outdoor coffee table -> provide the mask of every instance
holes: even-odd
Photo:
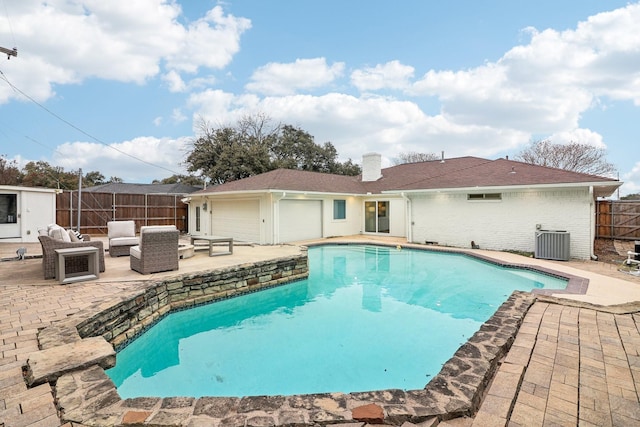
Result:
[[[55,249],[56,256],[55,265],[55,277],[60,283],[64,284],[87,280],[99,279],[99,265],[98,248],[96,247],[87,246],[86,247]],[[66,273],[66,259],[70,257],[84,256],[86,255],[88,259],[87,270],[73,273]]]
[[[233,238],[228,237],[214,236],[209,236],[205,235],[203,236],[190,236],[191,244],[195,246],[194,242],[201,240],[209,242],[209,256],[231,255],[233,252]],[[214,243],[228,243],[228,251],[214,251]]]

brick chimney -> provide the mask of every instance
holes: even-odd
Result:
[[[381,155],[377,153],[369,153],[363,155],[362,170],[362,182],[375,181],[382,177],[381,170]]]

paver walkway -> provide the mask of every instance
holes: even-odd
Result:
[[[584,303],[563,301],[560,305],[556,299],[542,297],[529,311],[512,347],[497,373],[478,412],[473,419],[457,423],[453,420],[440,425],[507,426],[640,426],[640,334],[638,329],[640,305],[621,308],[594,307]],[[22,374],[22,367],[31,352],[38,350],[37,331],[93,303],[130,292],[128,284],[113,282],[103,286],[86,282],[67,285],[50,284],[26,285],[0,283],[0,427],[37,426],[60,426],[50,386],[46,384],[27,390]],[[0,269],[13,268],[14,262],[0,263]],[[637,282],[628,286],[638,286]]]
[[[504,361],[474,421],[473,426],[640,426],[640,333],[638,329],[639,313],[616,314],[603,307],[597,309],[537,301],[530,309],[512,347]]]

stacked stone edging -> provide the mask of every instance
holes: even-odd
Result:
[[[177,276],[145,284],[138,292],[108,307],[90,307],[88,311],[95,311],[94,315],[86,317],[75,325],[80,337],[102,336],[118,350],[138,336],[170,312],[216,301],[303,279],[308,276],[308,259],[306,253],[300,256],[281,258],[273,260],[247,264],[195,274]]]
[[[192,398],[188,397],[120,399],[114,385],[101,368],[95,366],[62,375],[56,383],[56,395],[62,420],[90,426],[106,426],[130,424],[180,426],[195,425],[266,427],[299,425],[324,425],[355,422],[352,411],[363,406],[376,405],[383,410],[385,424],[401,425],[406,422],[417,423],[435,419],[443,420],[472,415],[477,411],[483,395],[500,363],[514,341],[516,333],[526,313],[535,300],[535,295],[523,292],[514,292],[496,312],[454,355],[423,390],[385,390],[344,394],[332,393],[287,396],[223,397]],[[95,327],[98,319],[106,320],[113,328],[122,321],[118,315],[139,306],[129,304],[145,293],[148,288],[121,301],[109,310],[89,316],[80,314],[80,323],[84,328]],[[56,332],[66,331],[67,326],[55,325]],[[195,302],[197,298],[179,300]],[[162,287],[163,282],[154,284]]]

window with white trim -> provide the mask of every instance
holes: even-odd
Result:
[[[346,200],[342,199],[338,199],[340,200],[333,200],[333,219],[336,220],[342,220],[346,219]]]

